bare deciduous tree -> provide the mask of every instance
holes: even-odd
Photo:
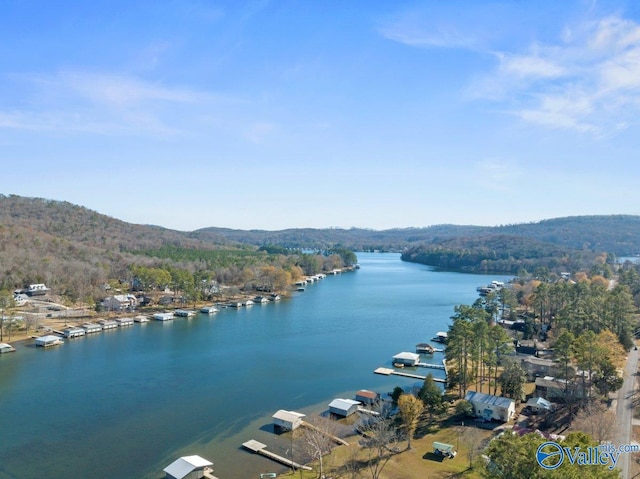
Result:
[[[386,403],[381,403],[373,408],[376,414],[360,413],[359,421],[356,424],[356,430],[363,436],[359,443],[367,453],[367,465],[372,476],[372,479],[379,479],[384,468],[390,459],[400,451],[398,447],[399,438],[394,418],[390,415],[391,407]]]

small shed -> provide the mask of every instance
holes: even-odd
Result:
[[[415,366],[420,360],[420,355],[416,353],[406,352],[402,352],[393,356],[393,363],[401,364],[407,366]]]
[[[284,430],[294,430],[301,425],[302,421],[306,414],[299,413],[294,411],[278,410],[272,417],[274,420],[274,425]]]
[[[549,411],[553,411],[553,407],[552,403],[545,399],[540,397],[532,397],[526,402],[526,407],[530,408],[532,412],[537,413]]]
[[[56,345],[63,344],[63,342],[58,336],[52,335],[47,335],[36,338],[35,341],[36,346],[47,347]]]
[[[178,459],[168,466],[163,470],[166,474],[166,479],[199,479],[205,477],[205,472],[210,472],[210,467],[213,463],[197,455],[190,456],[185,456]]]
[[[340,416],[347,417],[357,411],[358,407],[361,403],[357,401],[349,399],[343,399],[339,398],[333,400],[329,405],[329,412]]]
[[[475,416],[488,421],[493,419],[506,422],[510,420],[515,413],[515,403],[512,399],[481,393],[474,391],[468,391],[464,399],[468,401],[473,405]]]
[[[381,396],[377,393],[372,391],[366,390],[359,390],[355,396],[355,400],[360,402],[364,404],[374,404]]]

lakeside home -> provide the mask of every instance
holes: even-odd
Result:
[[[509,421],[515,414],[515,403],[512,399],[481,393],[474,391],[468,391],[464,399],[468,401],[473,405],[474,411],[474,415],[479,418],[486,421],[497,420],[505,422]]]

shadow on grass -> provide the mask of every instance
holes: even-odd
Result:
[[[445,459],[445,457],[441,455],[433,453],[434,452],[427,452],[423,455],[423,459],[428,460],[434,461],[442,463]]]

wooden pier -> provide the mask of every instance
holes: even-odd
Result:
[[[348,442],[336,436],[329,434],[313,425],[303,420],[302,420],[300,424],[301,426],[306,427],[313,430],[318,432],[328,437],[335,442],[342,445],[349,446]]]
[[[288,466],[311,471],[313,469],[309,466],[303,465],[297,463],[292,460],[276,454],[266,450],[266,445],[257,441],[253,439],[242,444],[242,446],[251,451],[269,458],[277,462],[284,464]]]
[[[405,377],[422,380],[426,379],[426,376],[416,374],[401,372],[388,368],[381,367],[374,370],[374,374],[387,375],[385,376],[393,375]],[[439,378],[432,378],[436,382],[446,384],[446,380]]]
[[[434,364],[430,363],[424,363],[420,362],[415,365],[418,367],[428,368],[435,369],[445,370],[445,366],[443,365]]]

